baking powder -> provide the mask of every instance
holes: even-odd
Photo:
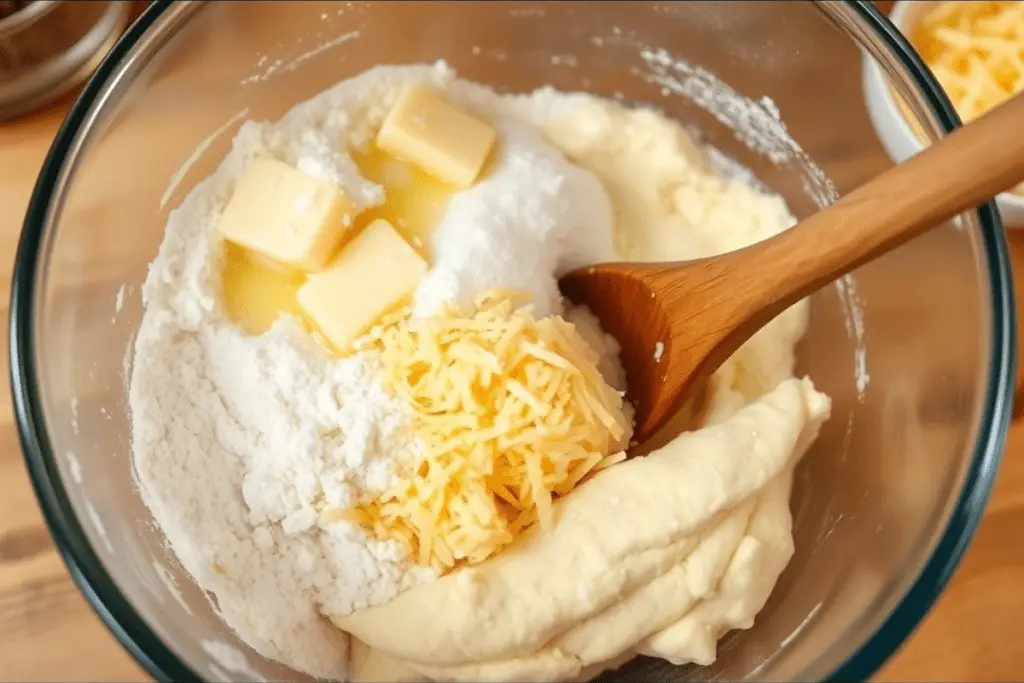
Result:
[[[616,259],[613,244],[613,216],[610,201],[598,178],[567,161],[561,153],[547,144],[538,129],[511,118],[496,120],[500,142],[496,166],[489,175],[472,187],[453,196],[431,240],[435,261],[415,293],[415,315],[430,315],[444,303],[467,305],[480,290],[510,287],[524,290],[532,294],[535,316],[541,318],[563,310],[556,277],[573,267]]]

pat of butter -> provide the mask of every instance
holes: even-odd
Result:
[[[354,205],[339,187],[333,183],[306,174],[276,159],[259,157],[250,162],[237,182],[232,196],[221,217],[218,228],[224,239],[285,265],[302,270],[313,271],[323,268],[332,257],[351,225],[356,213]]]
[[[377,145],[385,151],[419,166],[432,175],[459,188],[467,188],[475,182],[496,139],[496,132],[489,124],[458,109],[438,95],[420,86],[407,86],[389,112],[377,136]]]
[[[380,317],[392,310],[415,289],[427,269],[427,263],[386,220],[376,220],[350,241],[324,271],[312,274],[297,292],[298,303],[335,349],[342,352],[349,350],[353,341],[368,330]]]

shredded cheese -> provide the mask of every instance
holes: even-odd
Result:
[[[522,292],[501,290],[480,294],[468,316],[448,307],[435,317],[415,320],[405,310],[392,316],[360,342],[360,347],[379,351],[390,389],[413,409],[415,433],[423,450],[408,457],[399,483],[373,500],[336,514],[359,522],[380,538],[396,539],[405,545],[419,563],[445,572],[460,564],[479,563],[514,541],[538,522],[543,529],[552,525],[551,500],[567,494],[590,474],[622,461],[632,428],[624,413],[622,395],[607,384],[597,369],[598,358],[569,323],[557,316],[534,320]]]
[[[968,122],[1024,90],[1024,1],[959,1],[936,3],[910,31],[911,42],[931,69],[963,121]],[[1024,185],[1016,187],[1015,192],[1024,194]]]

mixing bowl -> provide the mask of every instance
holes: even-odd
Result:
[[[511,92],[548,85],[653,105],[702,131],[705,140],[784,197],[799,218],[890,164],[870,124],[858,87],[862,52],[877,62],[932,139],[958,124],[946,98],[899,34],[868,3],[306,3],[156,3],[135,23],[92,79],[62,127],[38,180],[17,257],[11,319],[12,373],[22,442],[40,504],[74,578],[106,624],[154,677],[169,680],[297,680],[303,676],[261,658],[226,630],[208,601],[168,553],[133,483],[124,381],[141,309],[140,286],[161,239],[168,211],[219,162],[241,120],[278,118],[294,103],[375,64],[446,60],[465,76]],[[606,679],[679,681],[708,679],[851,680],[866,678],[901,644],[942,590],[976,529],[996,472],[1008,419],[1015,344],[1006,247],[994,206],[984,205],[815,294],[799,367],[834,399],[834,412],[816,445],[799,467],[793,501],[796,554],[753,629],[728,635],[712,668],[675,667],[660,661],[637,659]]]

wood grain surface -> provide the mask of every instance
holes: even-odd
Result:
[[[0,395],[0,522],[0,681],[140,681],[149,679],[104,627],[75,588],[52,545],[25,472],[13,418],[7,373],[3,373]],[[889,681],[940,680],[1007,681],[1024,680],[1024,423],[1020,420],[1011,428],[1003,465],[982,526],[946,593],[913,635],[875,678]],[[35,176],[66,109],[66,101],[44,112],[15,123],[0,124],[0,261],[5,269],[0,297],[6,317],[10,290],[10,274],[24,211]],[[858,151],[837,140],[832,168],[855,168],[862,162]],[[1011,235],[1015,277],[1024,281],[1024,231]]]

